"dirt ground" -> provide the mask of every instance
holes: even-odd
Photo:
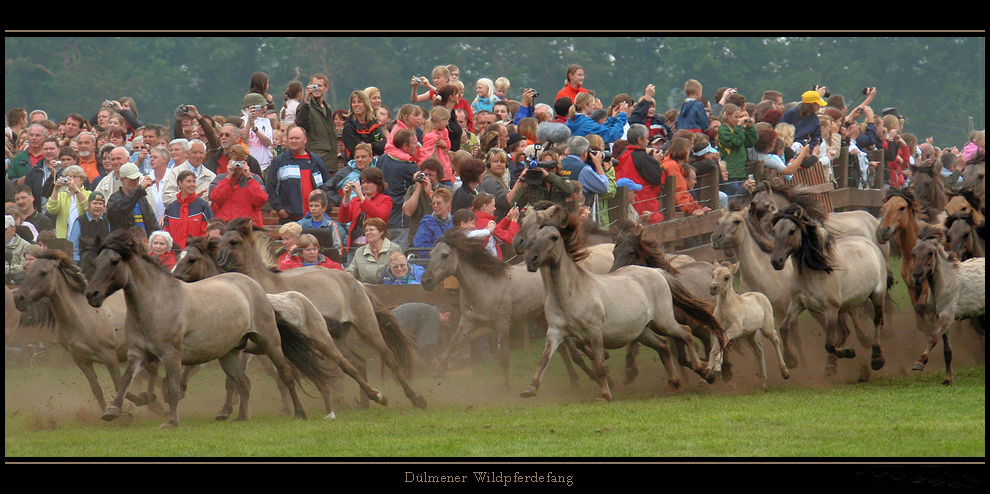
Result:
[[[514,349],[511,365],[509,390],[503,387],[501,369],[497,357],[477,362],[459,359],[451,363],[446,375],[440,377],[423,367],[418,368],[412,384],[427,400],[431,407],[538,406],[554,403],[571,403],[594,399],[598,393],[598,386],[581,373],[577,386],[570,385],[559,356],[554,356],[537,397],[525,399],[518,396],[532,378],[543,346],[542,339],[532,339],[528,350]],[[868,380],[877,377],[919,375],[911,367],[924,350],[929,337],[916,328],[915,318],[907,309],[898,308],[889,317],[881,342],[887,365],[879,371],[869,370],[870,350],[859,343],[853,333],[847,342],[857,353],[856,358],[839,360],[837,375],[825,378],[824,332],[811,318],[802,318],[799,325],[802,359],[786,381],[781,377],[770,341],[764,342],[770,386],[805,387],[825,387]],[[100,411],[81,372],[60,348],[54,348],[48,361],[31,367],[7,367],[5,374],[5,412],[28,415],[32,427],[39,429],[55,428],[62,421],[99,423]],[[655,352],[645,347],[638,352],[639,376],[631,385],[622,384],[625,349],[610,350],[609,362],[613,399],[660,397],[669,394],[665,372]],[[677,393],[724,394],[760,393],[758,370],[754,354],[747,345],[733,345],[726,357],[733,363],[734,378],[728,382],[720,379],[710,386],[688,369],[681,369],[685,384]],[[224,397],[223,375],[217,364],[211,362],[192,378],[188,394],[180,405],[181,416],[201,415],[211,417],[219,410]],[[959,369],[985,364],[985,339],[966,321],[950,329],[954,368]],[[265,375],[260,365],[253,364],[249,371],[252,382],[251,406],[254,415],[278,413],[281,401],[273,380]],[[378,357],[362,348],[360,352],[368,358],[369,382],[388,396],[391,407],[408,408],[412,406],[392,377],[382,379]],[[358,386],[348,376],[341,374],[336,387],[334,405],[338,414],[357,407]],[[302,397],[311,418],[324,416],[322,400],[313,386],[306,382]],[[941,340],[923,373],[941,376],[945,373]],[[110,381],[104,368],[97,368],[107,399],[112,397]],[[136,409],[128,402],[123,420],[150,413],[146,408]],[[872,336],[872,324],[862,316],[861,326]]]

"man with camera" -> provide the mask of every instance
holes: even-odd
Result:
[[[297,107],[295,123],[306,130],[309,149],[318,156],[331,175],[337,171],[338,167],[337,158],[338,154],[337,141],[337,131],[333,119],[333,111],[330,105],[323,100],[329,87],[329,80],[325,75],[317,74],[311,78],[310,83],[307,87],[304,99]]]
[[[660,210],[659,196],[660,188],[666,178],[664,169],[661,165],[655,150],[649,146],[649,130],[644,124],[634,124],[629,127],[627,134],[628,144],[624,149],[615,168],[615,174],[616,180],[626,178],[643,187],[636,192],[635,201],[632,205],[638,214],[649,224],[661,222],[664,218]]]
[[[590,143],[584,136],[572,136],[567,142],[567,156],[561,161],[562,169],[561,176],[566,179],[579,181],[585,196],[585,205],[590,206],[597,203],[597,195],[607,193],[609,184],[605,169],[606,155],[603,151],[589,150]],[[607,162],[612,161],[609,153]]]
[[[23,179],[23,184],[30,187],[35,198],[34,206],[36,210],[41,210],[45,203],[45,199],[52,194],[56,180],[61,177],[62,163],[59,159],[60,150],[58,140],[52,136],[44,139],[41,146],[43,159],[30,169]]]
[[[228,173],[228,165],[231,160],[230,155],[233,148],[237,147],[241,148],[246,156],[245,162],[247,163],[251,173],[262,176],[262,169],[261,165],[257,159],[249,153],[247,148],[242,142],[240,129],[234,123],[225,123],[221,128],[218,136],[220,145],[219,149],[211,150],[205,164],[207,168],[219,176],[219,175]]]
[[[566,207],[570,198],[574,193],[574,187],[570,180],[564,178],[557,173],[560,168],[560,164],[555,153],[551,151],[542,151],[542,146],[534,146],[533,156],[526,162],[518,180],[524,184],[515,197],[515,205],[521,209],[529,205],[534,205],[543,200],[547,200]]]
[[[211,207],[216,218],[227,221],[240,217],[251,217],[255,226],[261,226],[265,223],[261,208],[268,200],[268,194],[265,189],[263,181],[259,175],[253,173],[247,160],[249,156],[246,150],[241,146],[234,146],[229,154],[225,173],[218,174],[211,185],[210,192]]]
[[[444,176],[443,165],[434,158],[428,158],[419,165],[419,171],[413,176],[415,183],[408,188],[403,198],[401,209],[403,214],[410,219],[409,238],[414,239],[420,222],[425,216],[433,213],[432,204],[432,196],[438,189],[443,188],[452,193],[453,189],[448,185],[442,183]]]

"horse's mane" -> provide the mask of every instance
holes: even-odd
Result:
[[[121,230],[116,230],[110,233],[100,246],[100,250],[108,249],[112,250],[121,256],[123,260],[128,261],[136,257],[144,260],[156,267],[170,278],[173,278],[168,269],[159,262],[154,259],[145,251],[132,233],[126,229]]]
[[[917,199],[914,193],[914,189],[911,187],[906,187],[902,188],[890,188],[885,192],[884,203],[894,197],[899,197],[906,201],[914,212],[918,212],[920,208],[920,204]]]
[[[955,222],[960,221],[967,224],[974,229],[977,226],[974,218],[972,212],[957,212],[946,217],[945,220],[944,226],[946,230],[950,229]]]
[[[973,209],[978,211],[980,208],[980,200],[976,195],[972,187],[966,187],[956,192],[948,194],[950,199],[958,196],[963,198]]]
[[[186,244],[186,247],[193,247],[211,257],[215,256],[218,249],[219,243],[217,239],[212,237],[203,236],[197,237],[189,238]]]
[[[918,233],[918,240],[934,240],[941,241],[945,235],[945,226],[940,224],[924,223]]]
[[[816,194],[809,191],[806,186],[789,184],[779,181],[764,181],[757,185],[754,195],[759,192],[766,192],[783,196],[790,203],[799,205],[807,210],[813,208],[821,210],[822,206]]]
[[[791,205],[783,211],[777,213],[774,217],[774,225],[781,219],[788,219],[797,225],[802,234],[801,244],[797,256],[800,261],[798,265],[799,270],[804,266],[816,271],[823,271],[829,274],[834,268],[831,260],[833,241],[831,235],[826,235],[819,221],[812,215],[807,214],[806,210],[796,205]]]
[[[511,265],[490,254],[486,248],[486,240],[482,238],[472,238],[467,236],[465,232],[457,228],[449,228],[437,241],[448,245],[462,257],[463,261],[493,276],[498,277],[506,276],[511,269]]]
[[[586,242],[582,223],[577,215],[570,215],[558,229],[563,237],[566,254],[575,262],[579,262],[585,259],[589,254],[586,248]]]
[[[644,229],[642,225],[631,221],[623,220],[614,225],[610,233],[611,233],[615,244],[626,244],[631,245],[644,260],[646,266],[662,269],[672,274],[678,274],[679,272],[675,267],[670,264],[660,245],[656,242],[650,240],[643,237]]]
[[[245,240],[249,241],[257,255],[259,260],[267,270],[274,272],[278,272],[278,260],[275,254],[275,241],[262,230],[254,226],[251,218],[242,217],[231,220],[227,228],[228,232],[232,230],[240,234]]]
[[[63,251],[58,249],[46,249],[37,256],[38,259],[45,259],[55,261],[59,271],[64,277],[70,289],[80,293],[84,292],[86,287],[87,281],[80,269],[69,255]]]

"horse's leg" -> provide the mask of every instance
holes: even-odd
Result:
[[[247,362],[244,366],[246,370],[251,361],[256,361],[260,364],[267,375],[274,379],[278,387],[281,396],[282,404],[282,409],[277,413],[287,416],[291,414],[291,398],[287,388],[284,385],[279,378],[277,370],[270,360],[264,356],[259,356],[255,358],[249,354],[245,354]]]
[[[158,399],[154,392],[156,383],[158,379],[158,361],[149,359],[143,366],[143,374],[147,381],[147,387],[146,391],[142,393],[142,399],[146,398],[148,408],[153,414],[160,415],[164,415],[165,411],[165,407]]]
[[[885,314],[886,292],[882,291],[872,296],[874,309],[874,320],[875,332],[872,344],[871,367],[874,370],[880,370],[885,365],[885,361],[880,344],[880,337],[884,329],[885,323]]]
[[[364,382],[367,382],[367,360],[353,349],[343,338],[340,342],[341,353],[347,352],[345,356],[352,365],[358,376],[354,379],[359,379]],[[370,402],[366,394],[363,394],[358,397],[358,405],[363,408],[369,406]],[[341,369],[347,371],[342,365]]]
[[[747,338],[755,353],[758,365],[761,382],[761,387],[765,389],[768,382],[768,377],[767,368],[765,360],[765,353],[762,340],[762,335],[758,332],[752,332],[747,335]]]
[[[564,332],[555,327],[551,326],[547,331],[545,346],[544,350],[533,378],[530,385],[519,395],[523,397],[535,397],[542,380],[543,374],[548,364],[551,357],[565,338]]]
[[[578,381],[579,377],[574,368],[574,363],[583,366],[583,360],[580,359],[580,356],[572,338],[567,338],[564,343],[563,349],[561,355],[566,370],[570,380],[571,387],[579,387]]]
[[[377,350],[383,359],[387,367],[393,371],[393,375],[400,385],[408,399],[418,408],[427,408],[427,401],[413,389],[401,369],[399,362],[394,353],[387,345],[381,333],[381,330],[377,331],[366,330],[363,326],[370,328],[375,327],[370,324],[360,325],[354,324],[361,338],[368,344]],[[377,319],[374,324],[377,325]]]
[[[591,339],[592,360],[595,371],[598,376],[598,382],[601,388],[601,392],[598,398],[600,400],[611,401],[612,397],[607,378],[608,370],[604,356],[604,342],[601,332]]]
[[[172,347],[163,349],[160,359],[165,370],[168,393],[169,416],[169,420],[159,427],[163,429],[175,427],[179,425],[177,409],[180,398],[180,390],[183,371],[182,361],[182,353],[181,349]]]
[[[658,309],[652,322],[652,326],[663,334],[673,337],[682,342],[687,351],[687,355],[690,368],[710,384],[712,383],[714,374],[708,371],[705,363],[701,361],[696,347],[694,343],[692,331],[690,327],[678,323],[671,311],[666,311]]]
[[[83,373],[89,384],[93,394],[97,400],[101,410],[106,410],[106,401],[96,373],[92,363],[83,360],[72,354],[72,358]],[[115,379],[119,384],[119,376]],[[111,372],[111,376],[115,373]]]
[[[668,383],[671,392],[675,391],[680,388],[682,382],[679,365],[675,363],[670,352],[670,347],[666,339],[649,330],[645,330],[640,336],[637,341],[655,350],[658,354],[666,370],[668,377]]]
[[[145,357],[144,352],[135,348],[128,349],[127,365],[124,372],[121,377],[120,384],[113,400],[105,409],[101,419],[105,421],[113,421],[121,415],[121,408],[129,386],[136,374],[140,370]]]
[[[860,319],[856,310],[853,310],[840,313],[839,318],[843,321],[851,321],[855,332],[856,338],[863,347],[870,347],[873,345],[874,341],[863,331]],[[848,322],[842,322],[848,329]],[[864,314],[865,312],[865,305],[864,307]]]
[[[240,400],[238,414],[234,421],[244,421],[249,420],[250,416],[249,400],[250,390],[250,381],[245,371],[250,361],[241,351],[235,350],[218,359],[218,361],[227,377],[228,388],[231,387],[235,388]],[[225,410],[216,416],[216,420],[223,421],[229,417],[230,410]]]
[[[785,380],[789,378],[789,371],[784,359],[782,351],[782,343],[780,335],[774,326],[774,319],[772,311],[765,313],[764,322],[760,331],[763,337],[770,340],[774,346],[778,361],[779,368],[782,376]]]
[[[920,371],[924,369],[924,367],[928,362],[930,353],[938,343],[939,338],[945,334],[953,322],[954,320],[954,316],[950,314],[943,314],[939,314],[935,332],[930,336],[928,344],[925,350],[921,356],[912,367],[912,370]]]
[[[511,389],[509,377],[510,355],[510,323],[507,318],[500,321],[495,321],[495,325],[497,329],[497,334],[500,341],[498,345],[499,351],[500,364],[503,372],[503,386],[505,390]],[[563,356],[566,363],[566,355]]]
[[[334,363],[346,374],[356,381],[366,397],[382,405],[387,405],[388,401],[386,397],[378,390],[371,387],[367,382],[360,371],[345,357],[340,349],[329,335],[325,338],[320,337],[315,340],[315,344],[320,353]],[[328,387],[325,394],[323,387],[317,386],[324,395],[324,400],[327,405],[328,415],[332,412],[331,405],[331,393]]]
[[[800,342],[796,330],[797,318],[804,309],[800,304],[793,300],[789,304],[787,310],[779,328],[783,349],[784,358],[788,368],[796,368],[799,362],[798,358],[794,354],[791,350],[791,339],[796,340],[800,348]]]
[[[639,341],[634,341],[627,346],[627,351],[625,361],[625,377],[624,384],[628,385],[633,383],[638,375],[638,369],[636,365],[636,359],[639,348]]]
[[[952,357],[952,349],[949,340],[949,336],[947,332],[942,334],[943,346],[943,352],[945,364],[946,379],[940,384],[945,385],[951,385],[953,380],[951,367]]]

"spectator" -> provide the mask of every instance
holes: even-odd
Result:
[[[389,265],[384,271],[380,283],[385,284],[421,284],[420,278],[425,270],[422,266],[409,264],[407,259],[403,253],[394,249],[389,255]]]
[[[472,110],[476,115],[478,112],[485,111],[492,112],[495,100],[494,93],[494,83],[488,78],[480,78],[477,82],[475,90],[476,96],[471,105]]]
[[[395,125],[389,133],[388,140],[384,152],[384,154],[403,161],[415,161],[415,153],[411,155],[401,149],[395,142],[395,138],[398,133],[403,130],[411,130],[415,133],[417,142],[419,142],[419,136],[422,131],[419,127],[425,123],[425,119],[422,118],[420,113],[424,109],[412,104],[405,104],[400,109],[396,116]]]
[[[149,160],[150,166],[147,175],[152,177],[153,182],[151,187],[148,189],[151,199],[149,199],[156,212],[156,217],[160,223],[163,219],[165,208],[162,193],[164,189],[165,182],[165,178],[170,168],[171,159],[169,151],[166,147],[160,145],[153,148],[149,151]]]
[[[329,80],[324,74],[317,74],[312,77],[303,101],[297,108],[295,121],[298,126],[307,132],[309,148],[320,160],[328,172],[333,175],[338,169],[337,129],[333,120],[333,111],[329,104],[324,101],[325,94],[329,87]]]
[[[75,222],[76,218],[86,213],[86,205],[90,192],[83,187],[87,176],[80,166],[74,165],[63,170],[62,177],[57,180],[52,190],[50,199],[46,204],[47,213],[55,217],[55,233],[57,238],[67,238],[69,226]]]
[[[495,228],[488,237],[487,248],[488,252],[499,259],[503,259],[503,254],[501,248],[501,244],[511,245],[514,237],[519,230],[519,207],[513,207],[502,220],[497,222]],[[476,229],[488,228],[490,222],[495,222],[495,196],[480,191],[474,199],[472,207],[476,215],[475,224]]]
[[[442,235],[453,226],[453,219],[451,214],[452,194],[448,188],[436,188],[429,197],[431,211],[422,216],[417,228],[413,241],[413,246],[417,248],[431,249]],[[428,253],[422,253],[419,257],[428,258]]]
[[[24,268],[24,252],[32,245],[28,241],[20,237],[16,232],[16,222],[13,216],[9,215],[5,215],[5,250],[10,253],[8,258],[5,263],[5,275],[8,282],[12,277],[21,273]]]
[[[148,243],[150,248],[149,255],[166,269],[170,270],[175,267],[176,259],[175,253],[172,251],[173,239],[167,231],[159,230],[151,233],[148,238]]]
[[[422,164],[427,158],[433,158],[437,160],[444,166],[444,177],[453,177],[453,172],[450,152],[452,145],[449,132],[450,112],[445,106],[434,106],[430,113],[430,120],[426,123],[422,146],[416,154],[416,164]]]
[[[970,133],[967,144],[963,147],[962,154],[963,159],[968,163],[981,155],[985,155],[985,130],[980,130]]]
[[[389,195],[382,193],[385,187],[382,170],[378,168],[368,168],[361,173],[360,182],[348,182],[345,186],[342,204],[338,210],[338,221],[343,224],[349,224],[347,241],[345,250],[349,257],[353,257],[357,249],[367,244],[368,240],[363,230],[366,220],[376,218],[387,224],[392,210],[392,199]],[[379,228],[377,233],[380,234],[386,230]],[[351,199],[351,192],[355,193],[354,200]],[[376,276],[372,282],[378,281]]]
[[[379,283],[385,270],[389,265],[389,259],[392,252],[402,253],[401,249],[388,239],[388,229],[386,221],[379,217],[368,217],[363,224],[363,235],[367,242],[355,251],[353,261],[348,264],[346,271],[363,283],[375,284]]]
[[[628,124],[633,124],[637,123],[642,124],[648,128],[649,132],[649,138],[652,142],[655,136],[660,136],[665,142],[672,132],[662,114],[656,114],[655,89],[654,85],[650,84],[646,88],[643,96],[633,109],[628,118]]]
[[[176,179],[179,189],[176,199],[167,205],[162,225],[162,229],[170,234],[173,241],[181,250],[185,248],[186,242],[189,237],[199,237],[204,235],[208,221],[213,218],[213,211],[208,203],[197,194],[198,183],[194,172],[187,170],[183,170],[178,173]]]
[[[39,232],[46,230],[55,230],[55,225],[52,219],[35,208],[35,200],[32,189],[25,185],[17,185],[14,189],[14,201],[22,221],[29,223]],[[27,239],[33,241],[35,238]]]
[[[482,180],[482,176],[485,171],[485,165],[484,161],[474,158],[468,158],[461,164],[459,169],[461,185],[455,189],[452,198],[452,210],[456,211],[460,209],[468,208],[472,207],[474,198],[477,194],[477,189]]]
[[[311,234],[301,234],[298,239],[295,250],[299,254],[290,254],[279,262],[279,269],[286,270],[300,267],[319,266],[329,269],[345,270],[340,264],[326,257],[321,251],[321,246],[315,236]]]
[[[899,189],[904,187],[906,182],[905,177],[905,172],[909,174],[910,172],[909,166],[911,157],[909,148],[901,132],[900,121],[897,115],[890,114],[883,117],[884,127],[887,131],[887,134],[882,142],[882,146],[885,151],[885,160],[889,174],[889,187]]]
[[[327,196],[331,205],[338,206],[341,202],[342,189],[347,182],[355,181],[359,180],[360,173],[367,168],[376,164],[376,159],[373,155],[373,149],[371,145],[367,143],[359,143],[355,146],[353,158],[345,165],[341,166],[331,179],[327,187],[328,192]]]
[[[700,205],[689,192],[684,165],[687,164],[693,151],[693,141],[685,138],[674,137],[671,141],[666,155],[661,163],[667,175],[675,177],[675,201],[678,209],[686,215],[700,216],[708,212],[710,208]]]
[[[10,161],[7,167],[7,177],[14,181],[23,182],[22,178],[25,177],[30,169],[43,160],[42,147],[43,142],[47,136],[47,132],[44,126],[40,124],[30,124],[27,129],[27,147],[21,152],[13,157]]]
[[[500,100],[493,103],[493,112],[496,116],[496,121],[507,124],[514,122],[509,103],[503,100]]]
[[[706,133],[711,125],[703,103],[701,102],[703,87],[697,80],[690,79],[685,83],[684,90],[687,98],[684,100],[676,117],[675,126],[678,130],[685,129],[697,133]]]
[[[162,189],[162,200],[166,208],[175,200],[179,191],[178,174],[184,171],[191,171],[196,180],[196,194],[205,200],[209,199],[210,186],[216,177],[215,173],[208,169],[204,164],[207,154],[207,148],[206,143],[194,138],[189,144],[186,162],[175,166],[167,172]]]
[[[415,175],[415,183],[407,189],[402,201],[402,213],[409,218],[409,236],[412,240],[416,238],[421,221],[425,216],[434,212],[432,205],[432,198],[438,190],[443,189],[447,192],[446,196],[450,199],[453,188],[447,184],[450,180],[445,180],[444,169],[440,162],[434,159],[427,159],[419,166],[420,172]],[[420,247],[413,241],[412,246]]]
[[[264,99],[264,103],[258,103],[264,105],[270,108],[274,108],[274,97],[268,92],[269,88],[269,76],[264,72],[255,72],[251,78],[249,86],[249,94],[260,94]]]
[[[12,285],[19,285],[24,284],[25,276],[30,267],[46,249],[45,245],[37,244],[29,244],[24,251],[22,256],[23,260],[20,271],[8,279]]]
[[[561,167],[557,154],[553,151],[544,151],[537,158],[538,167],[529,166],[522,171],[518,180],[523,183],[522,188],[516,193],[515,205],[520,208],[536,204],[541,201],[547,200],[564,207],[574,192],[573,183],[559,175]]]
[[[300,238],[302,234],[302,227],[296,222],[289,222],[279,226],[279,235],[281,243],[280,252],[278,252],[278,265],[279,269],[287,269],[290,263],[294,262],[291,257],[296,254],[296,250]]]
[[[78,156],[78,165],[82,167],[86,173],[88,178],[88,188],[93,191],[99,182],[96,179],[102,174],[102,165],[97,158],[96,149],[96,136],[91,132],[81,132],[77,137],[75,141],[76,145],[76,152]]]
[[[387,141],[387,134],[385,129],[380,125],[372,107],[372,104],[368,96],[364,91],[356,90],[351,93],[349,111],[346,115],[342,131],[342,139],[344,146],[344,155],[346,160],[352,159],[355,151],[355,147],[360,143],[366,143],[371,145],[373,155],[378,156],[384,152]]]
[[[441,368],[437,356],[437,347],[440,331],[452,324],[454,317],[453,308],[447,305],[434,306],[426,303],[412,302],[398,305],[391,310],[398,320],[401,328],[415,343],[419,356],[432,370],[437,371]]]
[[[822,98],[818,91],[814,90],[803,92],[801,104],[785,112],[778,123],[789,123],[795,127],[794,138],[794,142],[807,142],[812,144],[812,146],[817,146],[821,141],[821,133],[820,122],[818,118],[819,109],[828,105]]]
[[[433,101],[434,107],[443,107],[449,114],[447,121],[447,129],[448,140],[450,145],[448,150],[451,154],[461,149],[462,136],[467,132],[467,128],[461,126],[458,118],[454,113],[457,108],[459,91],[455,85],[451,84],[446,84],[438,88],[436,96]],[[449,172],[446,176],[451,176],[453,172]]]
[[[301,82],[297,81],[293,81],[289,83],[284,94],[284,105],[280,113],[280,118],[283,124],[294,123],[295,119],[296,110],[303,98],[303,86]]]
[[[124,163],[119,169],[120,180],[121,184],[118,190],[107,198],[107,218],[112,231],[139,227],[145,234],[162,229],[155,216],[153,208],[147,198],[147,190],[152,184],[152,178],[148,176],[143,177],[135,164],[131,163]]]
[[[563,88],[559,90],[555,97],[555,101],[564,98],[568,98],[573,102],[579,93],[589,93],[583,86],[585,75],[583,68],[579,65],[573,64],[567,68],[565,75],[565,84]],[[559,115],[566,114],[566,108],[563,112],[559,111],[556,113]]]
[[[597,203],[598,194],[606,194],[609,190],[608,178],[603,167],[604,154],[600,152],[590,152],[590,141],[582,136],[572,136],[567,143],[567,150],[568,154],[561,162],[563,170],[562,176],[570,180],[574,180],[580,183],[585,196],[585,203],[578,206],[590,206]]]
[[[249,153],[248,146],[243,142],[240,128],[234,123],[223,123],[218,136],[220,147],[210,152],[204,166],[217,175],[226,174],[228,163],[232,160],[230,156],[233,150],[239,148],[244,151],[245,158],[238,157],[237,160],[246,162],[250,172],[259,176],[264,176],[262,167],[258,159]]]
[[[569,109],[567,124],[572,136],[584,136],[590,134],[600,135],[607,142],[613,142],[622,138],[628,115],[631,110],[627,104],[623,102],[613,109],[611,114],[603,125],[592,120],[591,115],[595,108],[596,100],[590,93],[581,93],[574,99],[574,105]]]
[[[410,245],[409,230],[409,218],[403,214],[402,205],[405,194],[410,186],[414,185],[415,177],[419,170],[415,161],[419,148],[419,143],[414,132],[410,129],[400,129],[394,136],[393,145],[395,152],[387,151],[379,160],[377,169],[381,171],[383,180],[381,192],[390,198],[389,204],[391,208],[388,218],[391,241],[399,245],[400,249],[404,249]]]
[[[614,164],[618,162],[618,160],[605,154],[606,146],[601,136],[591,134],[585,137],[589,140],[589,151],[603,153],[602,167],[607,181],[607,192],[598,194],[598,199],[594,209],[597,209],[597,216],[599,224],[603,229],[608,229],[611,222],[609,218],[609,202],[614,196],[616,192]]]
[[[628,142],[619,156],[618,163],[615,167],[616,186],[621,178],[626,178],[641,186],[636,192],[635,199],[632,204],[639,216],[645,218],[647,224],[658,223],[664,219],[660,209],[659,197],[660,193],[660,186],[664,183],[666,174],[657,157],[662,156],[649,147],[648,135],[649,131],[643,124],[632,124],[627,132]]]
[[[305,203],[311,191],[317,189],[326,189],[331,174],[318,154],[310,152],[307,147],[308,139],[308,132],[303,127],[292,127],[287,134],[287,150],[275,158],[267,173],[267,187],[268,200],[273,210],[279,214],[279,224],[300,220],[304,214]]]
[[[508,170],[509,154],[501,148],[494,148],[486,154],[487,165],[486,170],[478,187],[478,192],[485,192],[495,196],[496,206],[494,215],[498,220],[503,219],[513,205],[516,196],[522,185],[517,179],[510,189],[511,175]]]
[[[498,77],[494,82],[494,94],[496,101],[511,101],[508,95],[511,88],[511,82],[505,77]],[[507,122],[512,120],[503,120]]]
[[[263,173],[272,163],[273,127],[271,120],[266,117],[267,103],[263,95],[253,92],[247,94],[242,103],[242,112],[245,122],[241,135],[250,155],[256,159]]]
[[[451,82],[451,76],[448,67],[441,65],[434,68],[431,73],[433,85],[424,77],[418,76],[414,76],[411,81],[412,91],[410,99],[410,103],[419,103],[433,101],[436,97],[439,88]],[[417,91],[420,86],[425,86],[428,91],[422,94],[417,94]]]
[[[227,173],[218,174],[211,185],[209,196],[213,213],[216,218],[226,221],[230,221],[239,217],[246,217],[251,218],[254,225],[260,227],[264,226],[264,217],[261,209],[267,201],[269,196],[265,189],[263,181],[259,175],[252,173],[246,159],[249,156],[242,146],[234,146],[229,151]]]
[[[616,187],[625,187],[625,199],[628,204],[625,219],[628,221],[639,224],[649,220],[648,212],[641,216],[634,205],[636,201],[636,194],[644,187],[629,178],[621,178],[616,181]]]
[[[172,164],[171,168],[186,163],[189,147],[189,140],[184,138],[177,138],[169,142],[168,147]]]
[[[55,181],[62,176],[63,166],[59,158],[59,148],[57,138],[49,137],[43,141],[42,148],[43,159],[30,169],[25,176],[18,181],[31,188],[35,199],[34,207],[38,210],[42,209],[46,200],[52,193]]]
[[[317,189],[311,192],[308,202],[309,211],[306,217],[302,218],[298,223],[302,229],[326,229],[331,233],[331,237],[333,241],[333,246],[323,246],[337,250],[338,256],[342,253],[347,232],[345,228],[330,217],[328,213],[329,202],[325,191]]]
[[[208,220],[205,236],[208,238],[214,238],[218,239],[226,232],[227,228],[227,222],[215,217],[209,221]]]
[[[139,169],[143,174],[147,175],[151,174],[151,159],[150,150],[165,144],[163,138],[165,134],[165,130],[163,126],[156,124],[150,124],[143,127],[140,131],[140,135],[143,143],[140,149],[135,149],[129,160],[129,161],[139,165]],[[167,165],[172,166],[171,162]]]
[[[480,138],[468,127],[473,127],[473,123],[468,116],[468,112],[461,108],[455,108],[454,113],[459,126],[462,130],[459,148],[463,150],[475,157],[480,150]]]
[[[753,147],[759,139],[759,135],[753,123],[752,119],[745,110],[732,103],[726,103],[723,108],[724,114],[724,123],[718,127],[717,139],[720,157],[726,164],[728,179],[720,189],[729,196],[733,196],[743,193],[742,184],[746,179],[748,174],[747,166],[748,156],[747,148]]]
[[[93,192],[88,195],[86,206],[86,213],[78,216],[71,225],[68,231],[67,238],[73,245],[73,258],[77,263],[81,263],[80,252],[81,247],[94,245],[97,237],[102,239],[109,235],[111,231],[109,222],[105,216],[106,204],[104,196],[98,192]],[[85,274],[89,272],[89,266],[79,265]]]

